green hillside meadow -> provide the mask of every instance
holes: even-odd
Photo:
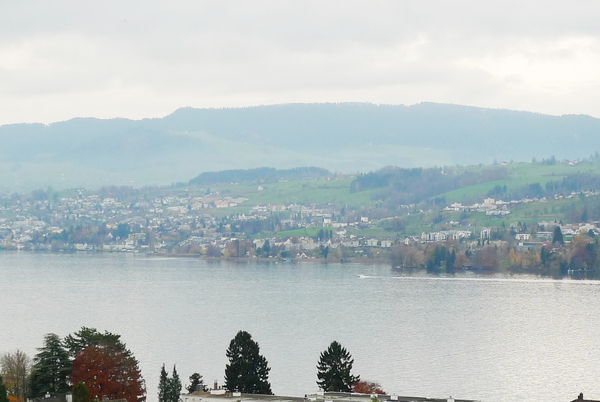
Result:
[[[509,226],[512,222],[520,222],[528,225],[542,221],[562,220],[569,221],[565,211],[583,208],[583,204],[590,201],[580,197],[556,199],[510,206],[511,214],[501,217],[487,216],[483,213],[471,212],[444,212],[439,205],[433,205],[433,198],[445,197],[446,205],[455,202],[481,202],[495,186],[506,186],[509,192],[528,184],[539,183],[543,188],[548,181],[559,181],[572,174],[589,172],[595,174],[600,174],[600,162],[571,165],[567,162],[550,165],[527,163],[518,163],[503,165],[484,165],[459,168],[458,171],[472,171],[479,172],[485,169],[506,168],[508,175],[507,179],[493,181],[465,187],[449,192],[437,195],[424,203],[419,204],[402,217],[405,226],[401,234],[384,222],[375,226],[351,229],[351,233],[362,236],[393,237],[401,235],[419,235],[423,232],[444,228],[444,223],[452,220],[469,222],[473,227]],[[234,184],[214,186],[210,190],[218,190],[221,196],[242,197],[249,199],[236,207],[215,211],[217,215],[225,216],[234,213],[247,213],[251,207],[256,205],[291,204],[330,204],[338,208],[357,211],[367,211],[376,209],[382,205],[381,201],[376,199],[378,189],[354,192],[350,192],[350,185],[355,177],[314,179],[310,180],[286,181],[260,184]],[[314,236],[313,229],[278,232],[277,236]],[[190,193],[207,191],[205,189],[189,188]],[[441,217],[442,222],[432,223]]]

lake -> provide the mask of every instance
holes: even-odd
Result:
[[[316,391],[316,366],[320,353],[335,339],[355,357],[354,372],[364,379],[378,381],[386,392],[412,396],[465,398],[486,401],[571,401],[582,391],[587,398],[600,399],[600,350],[599,343],[600,281],[553,280],[524,275],[489,275],[462,273],[446,277],[419,272],[393,272],[388,265],[293,263],[262,263],[150,257],[130,254],[43,254],[4,252],[0,254],[0,353],[20,348],[32,357],[49,331],[64,337],[84,326],[119,333],[137,358],[147,385],[149,402],[156,401],[158,377],[163,361],[170,371],[175,363],[185,387],[192,372],[200,372],[208,385],[223,379],[228,344],[240,328],[251,333],[271,367],[270,380],[275,394],[299,396]]]

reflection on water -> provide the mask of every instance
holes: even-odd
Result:
[[[528,277],[537,278],[551,278],[557,280],[600,280],[600,271],[593,270],[581,271],[573,271],[569,270],[563,275],[556,272],[550,272],[545,270],[523,271],[500,271],[485,269],[479,269],[463,270],[459,269],[445,270],[440,268],[434,269],[404,268],[390,268],[391,275],[400,276],[404,275],[413,276],[421,276],[425,273],[429,276],[434,276],[449,277],[457,275],[461,277],[472,275],[476,275],[479,277],[495,277],[518,278]]]
[[[156,390],[160,366],[176,364],[183,380],[197,370],[210,383],[216,379],[222,381],[228,343],[239,329],[250,331],[272,368],[270,377],[274,393],[300,395],[316,390],[316,364],[320,352],[336,339],[354,355],[356,372],[364,379],[379,381],[385,391],[406,395],[471,398],[486,401],[564,401],[574,399],[581,390],[590,399],[600,399],[597,381],[600,376],[600,351],[597,347],[598,313],[600,309],[600,283],[588,277],[559,279],[520,274],[461,271],[451,274],[430,274],[425,271],[391,271],[388,265],[322,264],[281,264],[138,257],[131,255],[64,255],[0,253],[0,352],[21,348],[32,356],[48,331],[64,336],[84,325],[119,333],[137,357],[147,382],[149,402],[156,401]]]

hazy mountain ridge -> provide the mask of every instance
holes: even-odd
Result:
[[[388,165],[404,167],[489,163],[495,159],[523,161],[555,155],[559,159],[575,159],[600,149],[600,119],[582,115],[549,116],[535,113],[430,103],[423,103],[410,106],[377,105],[365,103],[346,103],[342,104],[293,104],[223,109],[204,109],[182,108],[165,117],[141,120],[80,118],[51,124],[16,124],[0,126],[0,186],[12,190],[50,185],[95,187],[112,180],[111,184],[162,184],[189,180],[202,172],[263,167],[288,168],[304,166],[318,166],[334,171],[352,172],[373,170]],[[64,171],[65,165],[82,167]],[[32,179],[29,175],[38,172]]]

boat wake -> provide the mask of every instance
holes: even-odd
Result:
[[[475,278],[453,277],[408,277],[386,276],[371,276],[360,274],[357,276],[361,279],[385,279],[400,280],[431,281],[458,281],[481,282],[508,282],[531,283],[558,283],[562,284],[593,285],[600,286],[600,281],[596,280],[583,280],[561,279],[548,279],[526,278]]]

